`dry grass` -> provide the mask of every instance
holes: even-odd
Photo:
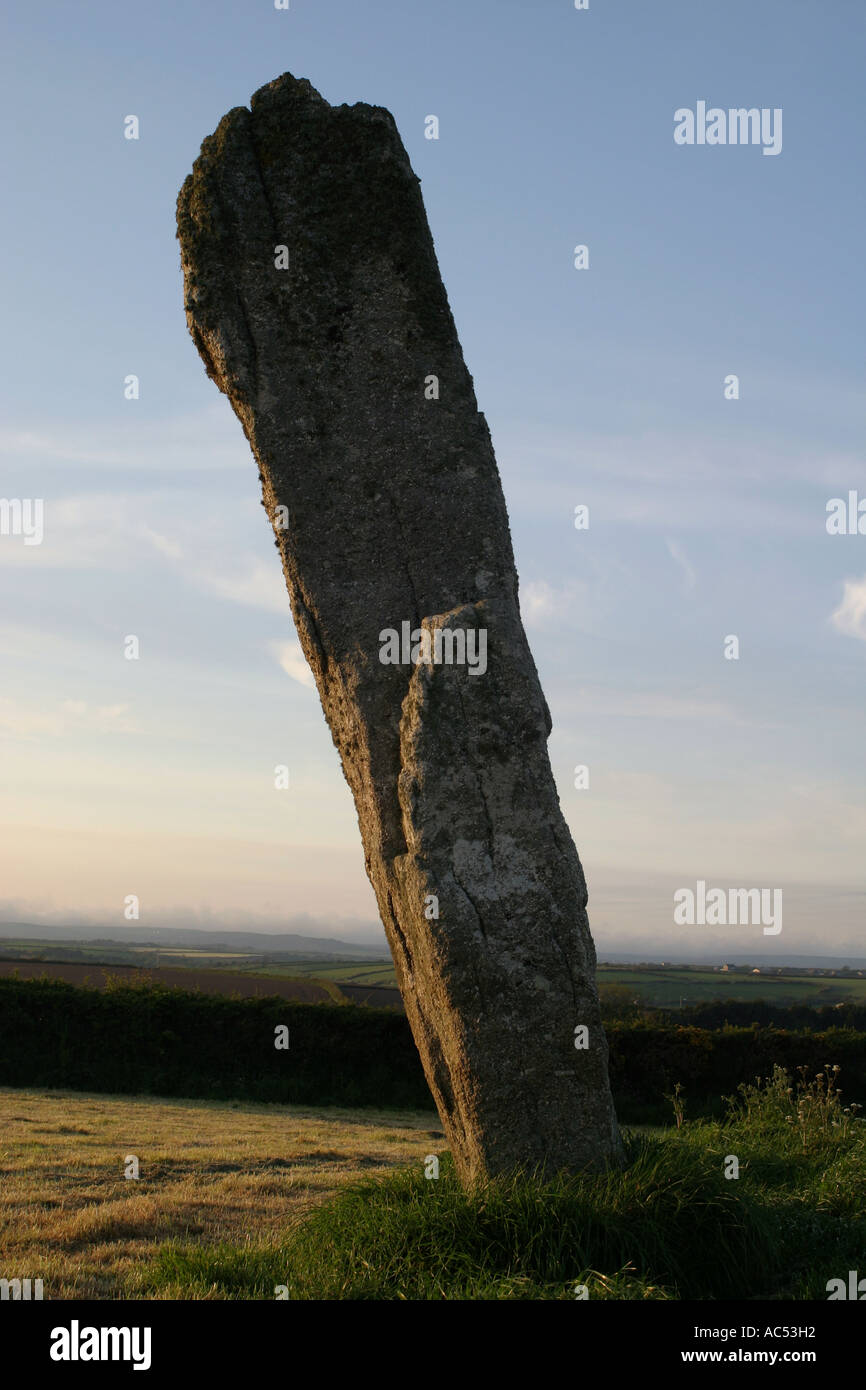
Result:
[[[316,1204],[362,1174],[383,1173],[408,1164],[421,1164],[440,1134],[436,1113],[354,1111],[234,1102],[133,1098],[64,1091],[1,1090],[0,1097],[0,1277],[43,1278],[46,1298],[117,1298],[134,1296],[142,1274],[164,1241],[177,1238],[209,1243],[270,1242]],[[138,1181],[124,1178],[124,1158],[133,1153],[141,1161]]]

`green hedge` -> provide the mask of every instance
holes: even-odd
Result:
[[[709,1000],[677,1010],[664,1008],[654,1009],[646,1017],[648,1021],[669,1026],[696,1026],[703,1029],[713,1029],[728,1026],[741,1026],[750,1027],[755,1024],[783,1029],[821,1032],[839,1028],[846,1028],[862,1032],[866,1031],[866,1005],[855,1002],[847,1002],[831,1005],[796,1004],[788,1006],[775,1005],[763,999],[745,1000]],[[637,1017],[640,1009],[633,1005],[633,1012],[623,1018]]]
[[[105,991],[76,987],[57,981],[23,981],[0,979],[0,1084],[208,1098],[238,1098],[320,1105],[430,1107],[430,1095],[405,1018],[393,1012],[346,1005],[298,1004],[275,997],[253,999],[208,995],[157,986],[151,988],[119,987]],[[280,1024],[289,1027],[289,1050],[275,1049],[275,1028]]]
[[[650,1122],[663,1110],[667,1118],[672,1118],[671,1105],[663,1101],[677,1082],[681,1083],[686,1103],[686,1116],[717,1115],[723,1112],[722,1096],[734,1094],[738,1085],[769,1076],[777,1063],[794,1076],[798,1067],[807,1066],[811,1077],[824,1070],[827,1064],[839,1064],[843,1102],[866,1104],[866,1034],[836,1027],[823,1032],[786,1030],[756,1026],[708,1030],[695,1027],[662,1026],[644,1022],[611,1024],[606,1027],[610,1050],[611,1083],[620,1117],[633,1123]]]
[[[404,1014],[349,1005],[299,1004],[280,999],[212,996],[158,986],[146,988],[122,986],[104,991],[77,987],[56,981],[0,979],[0,1083],[120,1093],[270,1101],[320,1105],[428,1108],[433,1104]],[[738,1084],[771,1074],[775,1062],[792,1072],[803,1064],[815,1075],[828,1063],[840,1065],[844,1100],[866,1104],[866,1034],[847,1029],[798,1032],[759,1027],[712,1030],[639,1023],[609,1023],[611,1081],[620,1119],[629,1124],[672,1117],[665,1097],[679,1081],[685,1094],[687,1117],[720,1112],[722,1095],[733,1094]],[[287,1025],[291,1044],[286,1052],[274,1048],[275,1027]]]

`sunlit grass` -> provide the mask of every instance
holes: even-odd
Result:
[[[680,1126],[626,1135],[628,1165],[622,1170],[544,1180],[527,1173],[465,1188],[457,1181],[435,1115],[112,1097],[56,1092],[0,1091],[3,1275],[44,1279],[46,1297],[235,1299],[356,1300],[619,1300],[826,1298],[827,1282],[861,1266],[866,1242],[866,1126],[853,1106],[841,1105],[836,1072],[829,1065],[819,1077],[792,1079],[779,1071],[730,1100],[724,1121],[689,1121],[687,1105]],[[140,1180],[125,1180],[122,1165],[131,1153],[141,1161]],[[426,1154],[440,1156],[440,1177],[424,1177]]]

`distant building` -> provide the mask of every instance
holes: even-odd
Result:
[[[721,972],[729,972],[734,968],[733,964],[729,963],[723,963],[721,967]]]
[[[754,968],[751,973],[756,974],[760,974],[761,972],[762,971],[758,968]]]

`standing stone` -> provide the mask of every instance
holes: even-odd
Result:
[[[357,809],[368,875],[375,891],[409,1021],[462,1180],[523,1167],[576,1171],[622,1161],[609,1082],[582,868],[560,808],[547,753],[550,718],[521,621],[508,520],[487,423],[479,411],[438,268],[419,188],[390,112],[363,104],[332,107],[306,82],[285,74],[226,115],[204,144],[177,202],[187,324],[209,375],[230,400],[258,462],[265,506],[274,526],[295,622]]]

